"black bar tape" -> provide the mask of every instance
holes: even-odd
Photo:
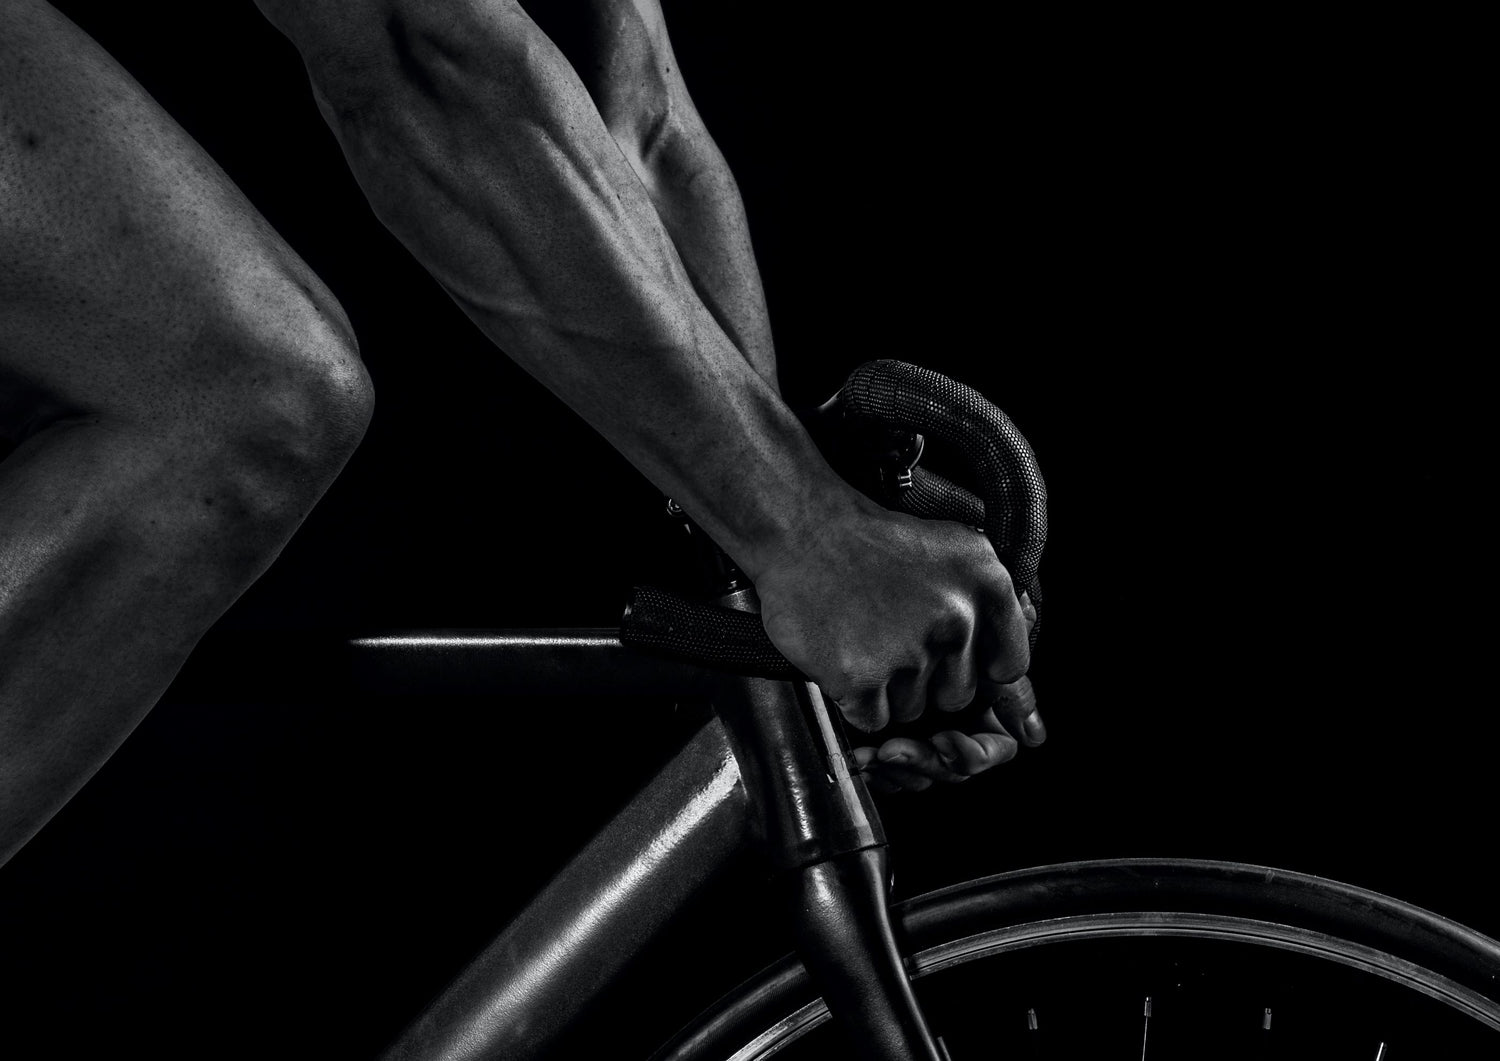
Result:
[[[758,614],[696,603],[657,587],[637,586],[632,591],[620,628],[621,642],[630,647],[663,654],[732,673],[782,680],[795,679],[801,675],[770,642]]]
[[[896,502],[901,511],[926,519],[949,520],[980,528],[985,526],[986,508],[982,501],[973,494],[942,476],[921,467],[913,468],[912,487],[898,494]]]
[[[925,518],[952,520],[982,529],[1011,575],[1017,593],[1028,592],[1034,605],[1041,604],[1037,573],[1046,537],[1046,488],[1030,446],[1009,418],[974,389],[933,371],[892,359],[865,363],[850,376],[838,398],[843,418],[861,426],[901,427],[944,441],[966,460],[980,489],[977,496],[928,469],[914,468],[912,489],[903,491],[896,503],[903,511]],[[627,645],[734,673],[782,680],[802,677],[771,643],[757,614],[697,603],[656,587],[635,587],[622,620],[621,641]],[[1033,646],[1040,623],[1031,628]]]
[[[1010,419],[977,391],[929,369],[893,360],[866,362],[852,373],[842,390],[840,402],[844,417],[853,421],[903,427],[940,440],[962,455],[974,473],[986,517],[983,529],[1008,570],[1018,593],[1034,589],[1046,535],[1046,487],[1030,446]]]

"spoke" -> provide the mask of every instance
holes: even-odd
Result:
[[[1380,1041],[1374,1061],[1384,1061],[1386,1050],[1386,1042]]]
[[[1042,1054],[1038,1019],[1034,1008],[1027,1008],[1027,1022],[1030,1033],[1031,1051],[1033,1061],[1040,1061]]]
[[[1142,1038],[1141,1061],[1146,1061],[1147,1055],[1149,1027],[1150,1020],[1152,1013],[1152,1001],[1151,996],[1147,996],[1145,1000],[1143,1012],[1143,1025]]]

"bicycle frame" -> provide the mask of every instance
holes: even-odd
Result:
[[[700,695],[716,688],[717,713],[686,746],[472,963],[409,1029],[386,1061],[472,1061],[500,1056],[518,1061],[539,1055],[696,892],[745,845],[761,848],[779,874],[799,950],[862,1057],[937,1060],[938,1053],[906,978],[886,909],[888,885],[883,832],[866,788],[849,769],[840,724],[811,683],[719,678],[693,666],[632,653],[607,629],[492,632],[427,632],[361,639],[350,644],[354,677],[368,690],[387,693],[415,692]]]

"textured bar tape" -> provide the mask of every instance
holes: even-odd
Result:
[[[794,679],[800,674],[777,650],[766,635],[759,614],[692,602],[674,593],[650,586],[638,586],[632,590],[620,628],[621,641],[629,647],[676,657],[737,674],[776,679]]]
[[[913,488],[902,493],[898,503],[904,511],[926,518],[953,520],[981,528],[1008,569],[1018,594],[1025,591],[1040,606],[1037,572],[1046,537],[1046,488],[1029,444],[1008,417],[975,390],[931,370],[892,360],[867,362],[852,373],[839,395],[840,416],[854,424],[899,427],[940,440],[964,458],[976,479],[978,496],[924,468],[914,469]],[[757,614],[696,603],[656,587],[636,587],[621,622],[621,640],[628,646],[681,658],[729,672],[776,679],[796,678],[798,673],[769,640]],[[1032,628],[1033,644],[1040,623]]]
[[[1033,592],[1047,532],[1046,488],[1029,444],[1008,417],[974,389],[931,370],[891,359],[865,363],[851,374],[841,393],[842,414],[846,420],[914,430],[945,443],[961,455],[976,478],[977,492],[985,513],[984,531],[1010,573],[1017,592]]]
[[[911,489],[901,492],[896,502],[901,511],[926,519],[949,520],[982,529],[986,520],[986,506],[978,497],[937,473],[918,467],[913,469],[913,483]]]

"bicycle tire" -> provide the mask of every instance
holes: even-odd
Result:
[[[1378,979],[1428,998],[1472,1021],[1486,1042],[1492,1033],[1500,1057],[1500,944],[1450,920],[1385,895],[1311,875],[1245,864],[1199,860],[1123,859],[1060,864],[1014,871],[942,889],[899,904],[892,912],[909,972],[916,982],[957,965],[1056,944],[1113,939],[1207,940],[1293,954]],[[654,1061],[764,1061],[828,1021],[828,1014],[796,957],[788,955],[731,991],[652,1057]]]

